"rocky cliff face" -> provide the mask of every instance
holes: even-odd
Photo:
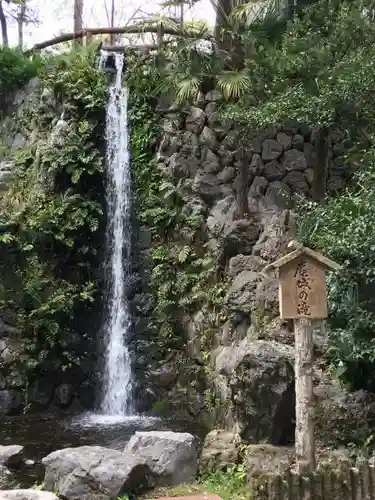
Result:
[[[205,422],[208,427],[218,423],[237,432],[248,442],[270,441],[274,444],[287,444],[293,440],[294,399],[293,340],[291,325],[278,319],[278,283],[275,275],[265,276],[262,268],[282,253],[294,232],[293,202],[300,196],[312,197],[314,188],[315,150],[316,134],[302,125],[293,123],[270,127],[262,136],[252,140],[252,149],[245,152],[239,145],[239,133],[233,125],[219,121],[220,94],[211,92],[202,97],[197,104],[184,110],[173,108],[159,109],[159,121],[162,133],[154,154],[161,182],[172,183],[181,205],[179,209],[185,219],[200,221],[190,236],[189,244],[199,254],[201,262],[194,287],[199,287],[200,271],[202,288],[210,296],[185,305],[183,296],[167,305],[174,320],[174,342],[163,331],[158,298],[153,287],[158,261],[153,253],[156,247],[167,250],[174,244],[183,251],[179,273],[184,277],[184,266],[189,260],[183,226],[168,228],[168,235],[156,231],[158,213],[147,223],[138,228],[135,220],[133,276],[127,290],[132,309],[134,329],[132,343],[134,366],[138,387],[138,408],[161,414],[178,414]],[[18,328],[15,311],[10,307],[3,307],[0,317],[0,414],[18,413],[28,401],[33,408],[46,408],[52,403],[67,408],[75,398],[84,406],[93,405],[92,391],[95,375],[95,360],[89,357],[78,366],[63,372],[58,362],[49,359],[47,370],[38,378],[31,379],[26,369],[30,353]],[[46,129],[58,148],[64,143],[64,132],[67,122],[60,117],[61,108],[53,95],[34,79],[14,100],[11,111],[19,115],[30,106],[37,106],[46,118]],[[9,116],[2,121],[2,141],[5,146],[0,167],[3,190],[12,171],[11,154],[37,142],[37,132]],[[339,159],[341,133],[337,131],[331,136],[328,168],[324,175],[324,187],[330,194],[345,186],[350,172],[342,167]],[[12,271],[12,256],[6,252],[1,262],[1,281],[3,288],[17,288],[16,277]],[[346,404],[334,405],[330,393],[321,414],[341,412]],[[88,340],[76,338],[76,344],[67,343],[64,348],[72,352],[86,349]],[[317,327],[316,344],[317,354],[322,348],[322,338]],[[316,383],[321,385],[321,374],[317,368]],[[204,264],[206,255],[213,257],[210,264]],[[213,269],[207,276],[206,265]],[[22,282],[17,286],[22,296]]]
[[[212,287],[220,285],[222,293],[221,306],[214,311],[208,304],[188,312],[180,326],[180,346],[161,356],[157,348],[160,338],[147,343],[150,354],[140,348],[139,360],[143,360],[138,370],[146,376],[147,398],[142,404],[159,412],[175,411],[205,420],[208,425],[220,423],[236,431],[249,442],[269,441],[275,444],[286,444],[294,440],[294,402],[293,335],[291,325],[278,319],[278,282],[276,276],[265,276],[262,270],[266,264],[279,257],[294,234],[293,205],[299,196],[312,197],[314,188],[315,150],[316,133],[297,123],[270,127],[262,136],[252,140],[251,152],[239,147],[239,133],[232,124],[219,121],[220,94],[211,92],[201,97],[198,103],[182,112],[172,107],[161,112],[162,137],[156,153],[159,168],[164,178],[185,187],[181,192],[185,211],[191,216],[202,218],[197,245],[216,255],[217,275]],[[345,187],[350,172],[342,167],[339,158],[341,133],[337,130],[330,138],[328,169],[323,175],[324,189],[330,194]],[[148,256],[154,243],[150,237],[149,248],[143,248],[140,253]],[[322,341],[317,327],[317,350]],[[172,239],[183,240],[182,234],[175,234]],[[151,304],[145,314],[152,315]]]
[[[0,131],[1,246],[0,283],[1,304],[0,311],[0,416],[19,413],[24,410],[40,411],[52,407],[56,409],[70,408],[72,404],[88,408],[93,406],[96,364],[94,341],[100,319],[98,314],[86,315],[83,308],[70,326],[66,319],[62,303],[67,300],[75,307],[74,288],[87,280],[87,276],[70,252],[54,245],[53,226],[59,227],[61,243],[74,246],[73,240],[69,243],[63,228],[63,221],[54,218],[52,211],[64,200],[68,200],[73,193],[62,170],[57,174],[59,159],[47,158],[50,151],[57,151],[69,163],[69,153],[63,154],[63,148],[70,143],[69,133],[77,131],[73,108],[68,107],[68,97],[62,101],[47,83],[33,78],[25,88],[15,94],[1,114]],[[10,215],[4,210],[10,187],[23,176],[25,181],[18,184],[22,190],[15,193],[9,203],[19,203]],[[22,214],[25,207],[32,212],[26,212],[26,224],[21,217],[17,220],[17,211]],[[49,330],[55,321],[65,326]],[[98,191],[102,190],[99,178],[95,180]],[[29,213],[35,215],[39,212],[41,218],[36,217],[33,222]],[[91,118],[93,130],[97,125],[97,120]],[[67,229],[73,220],[66,217]],[[101,269],[97,268],[97,280],[100,280]],[[86,152],[82,149],[78,152],[82,159]],[[100,252],[100,237],[95,252]],[[93,189],[87,183],[88,194]],[[79,194],[75,193],[75,200],[80,200]],[[83,218],[86,213],[82,212],[77,216]],[[60,285],[68,285],[64,292]],[[46,223],[46,234],[41,227]],[[82,189],[77,181],[77,190]],[[29,186],[27,178],[33,180]],[[67,261],[62,264],[61,256]],[[24,246],[27,239],[30,245]]]
[[[25,392],[28,382],[24,367],[21,359],[27,357],[22,340],[22,335],[17,326],[17,319],[15,311],[8,307],[3,306],[0,319],[0,416],[20,412],[25,404]],[[8,99],[8,107],[2,111],[2,118],[0,126],[0,133],[2,149],[0,153],[0,181],[1,191],[5,191],[9,180],[15,167],[12,157],[34,139],[27,133],[22,133],[22,128],[18,127],[14,118],[21,115],[29,107],[39,103],[41,92],[39,80],[33,79],[26,87]],[[14,263],[13,259],[6,251],[2,250],[1,269],[1,286],[2,290],[14,287],[14,282],[17,278],[12,270]],[[38,394],[38,398],[43,398],[43,394]],[[18,282],[19,291],[22,285]]]

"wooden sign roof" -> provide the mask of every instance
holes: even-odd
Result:
[[[272,269],[278,269],[279,281],[279,298],[280,316],[284,319],[295,319],[299,318],[322,319],[327,317],[327,307],[325,277],[325,269],[336,271],[340,270],[342,266],[322,255],[296,242],[292,242],[287,246],[295,248],[293,251],[268,265],[264,270],[266,272]]]
[[[308,248],[297,242],[293,241],[287,246],[292,246],[296,249],[290,253],[280,258],[274,262],[265,267],[264,270],[266,272],[272,269],[279,269],[296,259],[303,255],[305,255],[316,261],[320,264],[323,268],[335,271],[342,269],[342,266],[338,264],[330,259],[315,251]]]

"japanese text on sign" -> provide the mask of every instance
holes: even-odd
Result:
[[[310,316],[311,314],[309,302],[309,291],[311,291],[311,280],[308,271],[307,262],[304,258],[298,265],[293,278],[297,278],[296,287],[297,285],[297,300],[298,298],[297,307],[297,312],[299,315]]]

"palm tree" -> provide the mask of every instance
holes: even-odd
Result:
[[[172,94],[176,101],[181,103],[187,100],[194,100],[200,91],[207,89],[218,88],[226,99],[238,99],[251,88],[251,77],[248,69],[260,45],[277,44],[285,30],[287,22],[285,5],[279,3],[284,0],[271,0],[262,2],[255,0],[245,3],[241,0],[210,0],[216,14],[216,22],[214,30],[210,30],[206,24],[194,22],[194,26],[182,20],[160,15],[147,19],[141,24],[145,27],[158,27],[170,28],[182,34],[169,41],[163,52],[163,64],[160,70],[163,77],[158,90],[164,94],[168,92]],[[169,0],[162,5],[179,6],[183,3],[195,4],[197,0]],[[316,0],[298,0],[303,2]]]

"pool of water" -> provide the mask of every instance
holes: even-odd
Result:
[[[1,420],[0,425],[0,444],[5,445],[16,444],[24,446],[24,458],[34,460],[36,465],[28,466],[24,465],[20,470],[14,473],[14,478],[21,487],[28,487],[43,480],[44,471],[41,463],[41,459],[53,451],[64,448],[88,445],[98,445],[122,451],[133,433],[138,430],[169,430],[179,432],[189,432],[200,438],[204,437],[204,430],[200,428],[194,428],[191,422],[145,417],[116,417],[100,416],[89,414],[61,417],[54,415],[44,414],[42,415],[26,415],[11,417]]]

